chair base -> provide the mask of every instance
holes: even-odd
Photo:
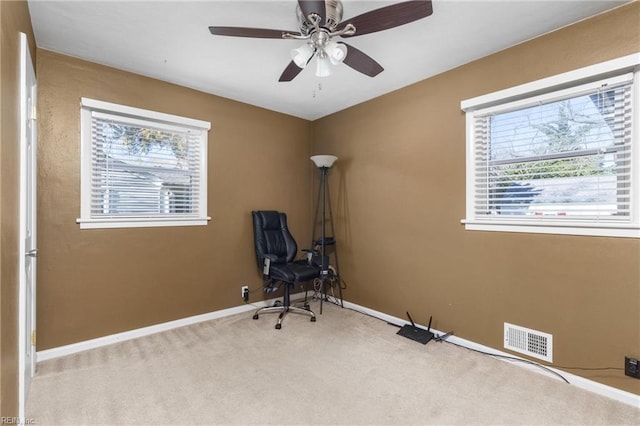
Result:
[[[290,306],[273,306],[269,307],[264,307],[257,310],[252,318],[255,320],[259,319],[259,315],[266,313],[279,313],[278,321],[275,326],[275,329],[281,329],[284,316],[288,313],[293,313],[298,314],[305,315],[309,316],[311,322],[316,322],[316,316],[310,309],[306,308],[301,308]]]

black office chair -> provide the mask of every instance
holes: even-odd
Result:
[[[315,314],[309,309],[305,299],[305,309],[291,306],[290,301],[290,289],[297,283],[303,283],[318,277],[320,273],[320,268],[306,260],[294,260],[297,253],[297,245],[287,227],[286,214],[275,211],[253,211],[254,241],[258,267],[263,273],[265,291],[269,292],[277,289],[277,283],[284,283],[284,294],[283,301],[281,306],[264,307],[257,310],[252,318],[256,321],[261,313],[280,313],[275,329],[280,329],[284,316],[288,313],[293,313],[307,315],[312,322],[316,321]]]

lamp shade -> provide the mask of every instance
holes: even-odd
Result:
[[[345,45],[341,43],[340,44],[332,41],[327,44],[326,51],[331,63],[334,65],[341,63],[345,58],[347,54],[347,49]]]
[[[316,58],[316,77],[327,77],[331,75],[331,63],[326,52],[320,51]]]
[[[295,64],[300,68],[304,68],[314,52],[314,48],[308,44],[304,44],[298,48],[291,50],[291,57]]]
[[[338,158],[338,157],[331,155],[316,155],[309,158],[314,162],[316,166],[320,168],[323,167],[330,168]]]

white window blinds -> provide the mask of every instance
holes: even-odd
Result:
[[[179,120],[171,122],[166,119],[181,118],[163,114],[148,112],[141,110],[93,101],[100,104],[100,108],[90,108],[92,102],[84,102],[90,106],[83,106],[83,128],[83,140],[83,173],[80,223],[113,223],[110,227],[130,223],[124,226],[161,226],[181,224],[201,224],[207,220],[206,209],[206,154],[207,128],[186,125]],[[104,105],[113,106],[112,110],[107,110]]]
[[[632,74],[621,77],[474,112],[473,121],[473,161],[474,179],[472,212],[475,219],[499,219],[570,221],[629,221],[632,189]]]

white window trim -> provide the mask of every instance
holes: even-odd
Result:
[[[153,111],[95,100],[82,97],[80,102],[81,112],[81,217],[76,220],[81,229],[117,228],[146,227],[191,226],[207,225],[212,217],[206,216],[207,202],[207,180],[205,176],[200,185],[200,205],[204,208],[205,216],[198,218],[155,218],[151,217],[137,218],[107,218],[93,219],[90,215],[90,209],[91,187],[92,157],[91,148],[91,113],[95,112],[107,114],[117,114],[127,117],[133,124],[139,119],[150,121],[154,121],[169,128],[177,126],[196,128],[203,131],[203,140],[200,162],[201,170],[207,170],[207,159],[208,139],[207,132],[212,128],[209,122]]]
[[[521,85],[462,101],[461,108],[466,114],[466,218],[461,221],[467,230],[575,235],[640,238],[640,52],[630,55]],[[476,218],[473,211],[475,170],[473,129],[474,123],[474,113],[488,109],[497,105],[503,105],[525,99],[529,102],[533,97],[574,87],[630,72],[634,73],[633,109],[632,126],[632,173],[631,178],[634,183],[631,195],[632,215],[629,223],[606,223],[591,221],[557,221],[541,219],[534,220],[502,219],[493,219]]]

